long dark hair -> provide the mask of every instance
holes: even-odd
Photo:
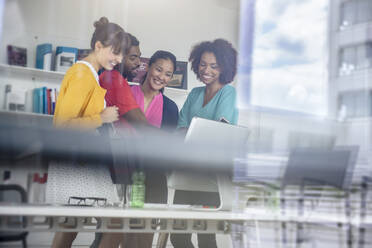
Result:
[[[172,53],[167,51],[161,50],[159,50],[155,52],[151,57],[148,64],[148,68],[150,68],[153,63],[160,59],[170,60],[172,62],[173,66],[173,74],[176,70],[176,56]],[[142,84],[145,82],[147,75],[147,71],[141,83]],[[163,87],[160,91],[162,94],[164,90],[164,88]]]

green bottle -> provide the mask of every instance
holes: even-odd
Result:
[[[132,175],[132,183],[133,181],[131,196],[130,206],[136,208],[143,208],[144,204],[145,196],[145,175],[143,171],[135,171]]]

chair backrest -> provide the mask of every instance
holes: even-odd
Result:
[[[0,184],[0,202],[10,202],[27,203],[27,195],[25,190],[21,186],[14,184]],[[17,232],[11,231],[13,232],[0,232],[0,242],[19,241],[23,241],[23,247],[27,247],[26,241],[26,237],[29,233],[24,231]],[[23,217],[16,216],[12,217],[8,217],[7,223],[13,227],[11,228],[18,227],[23,228],[27,226],[27,218]]]
[[[295,185],[299,186],[303,185],[318,185],[316,186],[324,185],[333,186],[340,189],[344,189],[348,188],[351,182],[350,176],[351,176],[355,165],[358,147],[352,146],[348,147],[336,147],[331,150],[323,150],[307,148],[295,149],[291,151],[283,178],[282,179],[282,186],[283,188],[289,185]]]
[[[0,194],[0,202],[19,202],[26,203],[27,201],[27,195],[25,190],[20,185],[12,184],[0,184],[0,192],[4,193],[2,194]],[[10,193],[8,194],[4,194],[5,192]],[[14,191],[13,192],[13,193],[10,192]]]

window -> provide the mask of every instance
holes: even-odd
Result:
[[[360,0],[358,1],[357,2],[357,16],[356,14],[357,19],[357,23],[361,23],[365,22],[372,21],[372,1],[370,0]]]
[[[350,2],[346,2],[341,5],[341,20],[340,27],[345,27],[353,25],[354,23],[356,11],[355,6],[356,8],[356,6],[355,2],[354,2],[348,1]]]
[[[355,70],[367,69],[372,67],[372,42],[369,42],[364,44],[348,47],[346,47],[341,49],[339,59],[340,57],[339,64],[339,75],[347,75],[351,73]]]
[[[356,24],[365,22],[372,21],[372,1],[370,0],[356,0],[352,1],[349,1],[345,2],[341,5],[341,9],[340,13],[341,17],[340,22],[340,29],[344,29],[346,27]]]
[[[267,0],[263,1],[253,0],[243,0],[241,7],[245,14],[241,16],[241,40],[239,78],[238,89],[239,99],[247,99],[246,95],[250,96],[250,103],[239,100],[239,107],[244,108],[252,105],[278,109],[309,113],[322,116],[326,115],[326,82],[327,58],[326,54],[327,48],[326,44],[329,1],[310,0],[306,1],[280,0]],[[254,20],[250,18],[250,13],[254,13]]]
[[[361,91],[355,91],[351,92],[345,92],[340,95],[339,109],[343,108],[343,106],[346,110],[346,116],[349,117],[362,117],[371,116],[371,109],[369,109],[369,104],[368,104],[371,100],[371,92]]]

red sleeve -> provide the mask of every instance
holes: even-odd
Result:
[[[105,97],[106,102],[107,106],[117,106],[119,109],[119,115],[123,115],[131,110],[139,107],[135,100],[133,96],[129,85],[126,79],[116,70],[110,71],[104,71],[100,76],[100,85],[107,90]]]

